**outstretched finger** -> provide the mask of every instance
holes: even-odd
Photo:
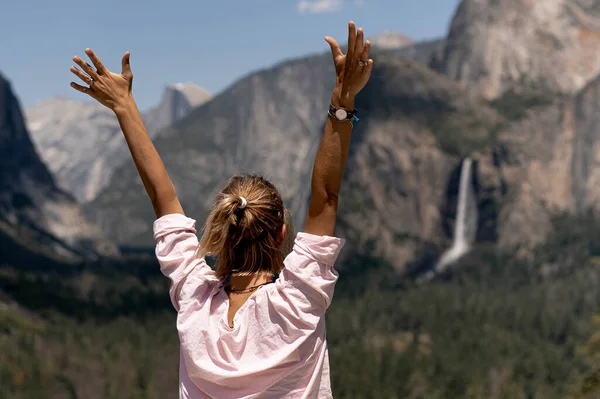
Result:
[[[74,56],[73,59],[74,62],[81,67],[81,69],[89,75],[92,79],[97,80],[98,80],[98,75],[97,73],[92,66],[87,63],[77,56]]]
[[[364,48],[362,52],[359,57],[359,60],[365,62],[366,64],[366,60],[369,60],[371,43],[367,40],[364,46]]]
[[[74,66],[71,66],[70,71],[82,80],[84,83],[88,84],[88,85],[93,83],[93,82],[92,78],[84,73]]]
[[[356,40],[356,27],[354,22],[350,21],[348,25],[349,28],[348,43],[347,55],[351,55],[354,49]]]
[[[90,95],[92,91],[89,87],[82,86],[74,82],[71,82],[71,87],[80,92]]]
[[[364,50],[364,30],[361,28],[359,28],[355,42],[354,51],[353,50],[354,59],[358,59],[358,58]]]
[[[336,40],[331,37],[327,36],[326,35],[325,40],[329,45],[334,59],[334,62],[339,56],[343,56],[342,50]]]
[[[124,76],[128,76],[132,75],[132,73],[130,65],[130,52],[126,52],[123,56],[122,59],[122,73]]]
[[[363,69],[362,74],[363,75],[367,76],[367,80],[369,79],[372,72],[373,67],[374,63],[372,59],[370,59],[364,64],[366,64]]]
[[[96,69],[98,74],[100,75],[104,74],[107,70],[99,58],[90,48],[86,48],[85,52],[88,56],[92,62]]]

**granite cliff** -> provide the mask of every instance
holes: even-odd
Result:
[[[18,100],[13,93],[9,82],[0,74],[0,171],[0,250],[3,262],[23,260],[52,258],[72,262],[95,259],[101,256],[110,257],[118,254],[117,248],[112,241],[106,239],[100,229],[84,218],[80,207],[72,196],[57,187],[53,177],[38,155],[28,133]]]
[[[116,118],[111,110],[92,100],[74,100],[62,98],[52,98],[35,105],[26,110],[27,125],[37,150],[55,178],[59,186],[74,195],[80,203],[93,200],[108,183],[116,169],[128,159],[129,153]],[[167,87],[164,91],[160,103],[143,114],[144,121],[151,137],[155,137],[163,129],[186,116],[192,109],[210,99],[211,95],[201,88],[192,84],[175,84]]]
[[[431,61],[431,65],[434,69],[459,81],[487,99],[494,99],[511,89],[520,89],[525,84],[541,85],[553,91],[574,93],[582,88],[600,72],[600,2],[595,0],[545,0],[541,1],[523,0],[463,0],[457,10],[447,36]]]

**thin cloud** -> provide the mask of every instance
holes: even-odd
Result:
[[[302,14],[313,13],[323,13],[341,11],[343,4],[343,0],[302,0],[297,3],[297,11]]]

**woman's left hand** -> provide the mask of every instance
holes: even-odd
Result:
[[[353,108],[355,96],[363,89],[368,82],[370,78],[373,66],[373,60],[369,58],[370,48],[370,42],[364,40],[364,32],[362,28],[356,29],[354,22],[350,21],[348,25],[349,30],[348,37],[348,45],[347,54],[343,54],[336,40],[328,36],[325,39],[331,47],[336,74],[336,84],[332,100],[335,106],[341,106],[347,108]]]
[[[124,105],[131,99],[131,95],[133,75],[130,66],[130,53],[126,52],[123,56],[122,61],[122,70],[121,74],[116,74],[108,70],[94,52],[88,48],[85,51],[95,67],[93,67],[76,55],[73,60],[81,69],[81,70],[73,66],[69,69],[84,82],[89,85],[87,87],[71,82],[71,87],[90,96],[113,111],[120,106]]]

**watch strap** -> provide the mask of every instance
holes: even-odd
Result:
[[[329,109],[329,116],[339,121],[348,121],[352,124],[360,119],[356,116],[357,111],[356,108],[351,111],[349,111],[344,108],[338,108],[336,107],[332,104],[330,104]],[[347,112],[347,116],[346,119],[342,120],[338,119],[336,115],[336,111],[339,109],[343,109]]]
[[[329,111],[328,113],[330,118],[332,118],[340,122],[349,122],[352,127],[354,128],[354,122],[358,122],[358,118],[356,115],[356,108],[355,108],[351,111],[347,111],[346,109],[342,108],[347,113],[346,118],[347,119],[340,120],[335,113],[339,108],[336,108],[333,104],[329,104]]]

